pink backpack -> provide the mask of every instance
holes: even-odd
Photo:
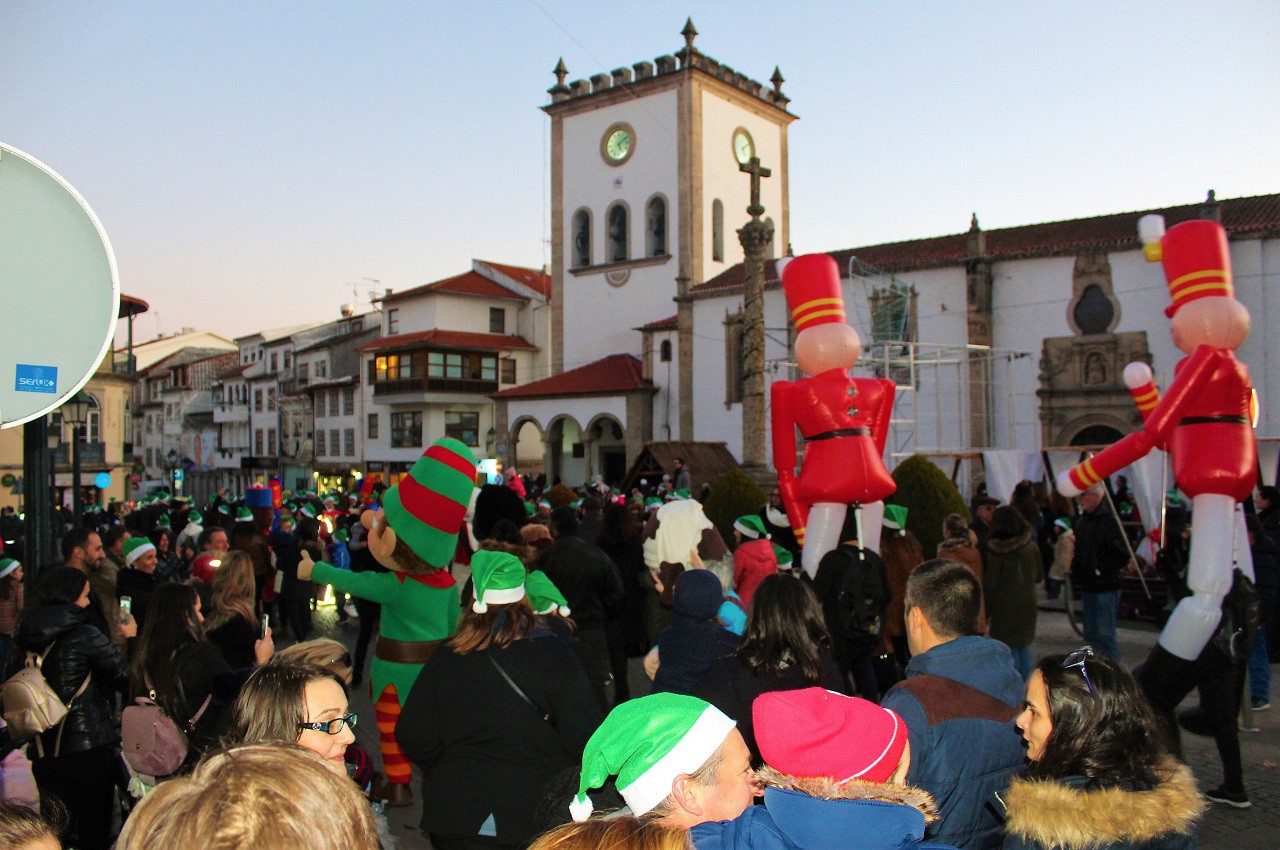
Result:
[[[156,693],[148,675],[144,671],[144,683],[148,689],[148,696],[136,698],[135,705],[126,707],[122,713],[122,756],[133,771],[148,777],[161,777],[170,775],[179,769],[185,760],[189,749],[187,734],[192,731],[208,707],[213,694],[206,697],[199,709],[187,723],[185,732],[158,706]]]

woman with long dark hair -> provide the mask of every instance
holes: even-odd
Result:
[[[42,655],[41,670],[46,681],[69,710],[62,722],[39,736],[27,750],[40,796],[59,799],[69,811],[77,847],[104,850],[110,845],[114,786],[119,767],[118,754],[119,734],[107,695],[126,687],[129,670],[117,647],[97,628],[89,624],[87,609],[90,604],[88,576],[73,568],[60,566],[42,569],[31,606],[21,615],[15,641],[17,651]],[[136,636],[136,624],[132,619],[117,626],[124,638]]]
[[[433,652],[409,692],[395,730],[396,741],[423,773],[423,828],[437,850],[525,847],[538,831],[536,813],[545,786],[556,774],[579,765],[584,747],[601,720],[597,699],[574,650],[541,625],[525,594],[525,568],[514,554],[482,549],[473,555],[471,564],[477,599],[464,610],[456,633]]]
[[[1119,663],[1086,647],[1068,655],[1049,655],[1037,665],[1027,684],[1026,707],[1016,720],[1026,742],[1030,765],[1024,778],[1015,779],[1003,798],[1006,808],[1006,837],[1003,850],[1096,849],[1184,850],[1198,845],[1193,828],[1205,806],[1190,770],[1172,755],[1165,735],[1138,683]]]
[[[1030,676],[1032,665],[1030,646],[1034,639],[1037,615],[1037,587],[1044,577],[1038,546],[1032,537],[1031,526],[1016,508],[1007,505],[996,508],[991,521],[991,537],[988,542],[983,585],[991,637],[1005,643],[1012,650],[1016,667],[1025,680]]]
[[[215,697],[215,682],[227,682],[231,670],[218,648],[207,639],[199,595],[192,587],[182,584],[164,584],[153,593],[149,602],[148,615],[132,662],[131,683],[133,697],[151,695],[174,723],[187,732],[189,748],[184,766],[194,764],[207,751],[215,746],[227,727],[229,716],[229,699]]]
[[[627,657],[641,657],[650,650],[646,638],[641,575],[647,575],[642,546],[642,527],[625,505],[610,501],[603,509],[601,532],[595,544],[608,555],[618,572],[624,592],[621,616],[608,619],[606,629],[613,678],[615,686],[615,706],[630,699],[627,671]]]
[[[760,753],[753,733],[752,706],[755,698],[765,692],[802,689],[817,686],[846,694],[848,689],[831,655],[831,644],[820,603],[806,584],[791,577],[775,574],[764,579],[758,586],[749,609],[746,629],[740,647],[732,654],[713,662],[695,696],[707,701],[736,721],[756,764],[760,762]]]

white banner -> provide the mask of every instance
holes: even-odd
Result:
[[[994,450],[982,452],[988,495],[1007,503],[1011,497],[1015,486],[1025,479],[1034,482],[1041,480],[1045,474],[1039,453],[1020,450]]]

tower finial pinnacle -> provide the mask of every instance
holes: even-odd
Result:
[[[693,43],[698,34],[690,16],[687,18],[686,23],[681,31],[681,35],[685,38],[685,43],[686,49],[692,51],[694,48]]]
[[[785,80],[778,66],[775,66],[775,69],[770,79],[775,91],[780,93],[782,85]]]
[[[560,57],[557,64],[553,70],[553,74],[556,76],[558,84],[563,85],[564,81],[568,74],[568,69],[564,62],[563,57]]]

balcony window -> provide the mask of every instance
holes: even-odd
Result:
[[[422,447],[422,412],[394,412],[390,414],[391,420],[391,448],[397,448]]]
[[[375,376],[375,381],[396,380],[414,377],[414,364],[412,354],[393,354],[376,357]]]
[[[377,413],[367,413],[366,439],[378,439],[379,435],[379,417]]]
[[[354,415],[354,401],[355,397],[354,388],[346,388],[342,390],[342,415],[347,416]]]
[[[479,414],[474,412],[468,412],[446,411],[445,418],[445,436],[457,439],[468,446],[478,447]]]

